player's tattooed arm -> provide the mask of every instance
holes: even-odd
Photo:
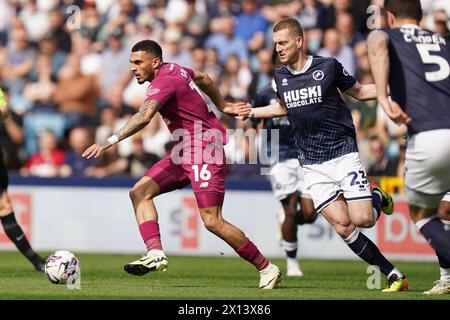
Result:
[[[380,102],[388,100],[387,88],[388,84],[388,79],[390,64],[388,49],[389,38],[387,34],[383,31],[376,30],[370,33],[367,41],[368,49],[368,56],[375,82],[377,93],[377,97]]]
[[[159,109],[161,105],[159,101],[155,100],[150,100],[143,103],[138,112],[133,115],[124,125],[121,129],[120,129],[112,136],[105,141],[101,143],[92,145],[87,149],[84,152],[82,156],[88,158],[92,157],[97,158],[102,152],[106,150],[114,144],[130,136],[144,128],[148,124]]]
[[[393,101],[390,101],[388,97],[389,92],[388,87],[388,79],[390,67],[389,50],[388,51],[389,37],[384,31],[376,30],[370,33],[367,41],[368,49],[368,57],[376,88],[378,102],[390,118],[396,122],[404,123],[408,123],[411,119],[401,108],[398,104]]]
[[[149,124],[149,123],[161,106],[160,102],[156,100],[150,100],[143,103],[140,108],[138,112],[133,115],[124,125],[124,126],[115,133],[115,135],[118,139],[120,141],[130,136],[139,131]]]
[[[197,71],[194,71],[193,79],[195,83],[211,100],[217,107],[222,112],[231,116],[238,116],[238,110],[237,105],[232,103],[226,102],[219,90],[210,76],[206,73],[201,72]]]

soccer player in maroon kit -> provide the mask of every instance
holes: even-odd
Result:
[[[147,247],[147,256],[123,266],[125,271],[134,275],[143,275],[152,271],[166,271],[169,262],[162,249],[158,221],[158,214],[152,199],[158,195],[182,188],[191,183],[203,222],[206,228],[229,244],[241,257],[254,265],[260,273],[259,288],[266,289],[276,288],[281,279],[281,273],[278,267],[270,263],[240,229],[231,224],[222,217],[222,206],[224,198],[224,183],[226,172],[226,162],[222,147],[226,142],[225,131],[214,113],[210,111],[198,88],[202,90],[215,104],[221,111],[231,116],[238,116],[237,105],[225,102],[218,89],[207,74],[191,70],[172,63],[162,62],[162,48],[153,40],[144,40],[133,45],[130,60],[132,70],[139,84],[150,81],[145,100],[137,113],[132,116],[122,128],[104,142],[90,146],[82,155],[88,158],[97,157],[112,145],[132,135],[145,127],[157,112],[161,114],[173,136],[182,138],[174,148],[175,152],[155,164],[131,189],[130,195],[141,235]]]

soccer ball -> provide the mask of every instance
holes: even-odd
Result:
[[[59,250],[47,257],[45,264],[45,274],[49,281],[55,284],[63,284],[67,283],[71,284],[75,283],[80,275],[80,266],[78,258],[70,251],[63,250]]]

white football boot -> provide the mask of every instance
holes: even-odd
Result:
[[[124,270],[129,274],[141,276],[154,271],[166,271],[168,267],[168,262],[167,258],[161,250],[152,250],[147,253],[147,255],[138,260],[129,263],[124,265]]]
[[[423,293],[423,294],[428,295],[433,295],[450,294],[450,282],[445,281],[441,280],[438,280],[434,282],[435,286],[429,290],[424,292]]]
[[[282,276],[280,269],[275,265],[271,264],[269,264],[269,266],[264,269],[265,270],[260,271],[260,279],[259,288],[262,289],[276,289],[281,280]]]
[[[286,275],[289,277],[299,277],[303,276],[303,273],[301,269],[300,268],[298,261],[294,259],[287,259],[287,271]]]

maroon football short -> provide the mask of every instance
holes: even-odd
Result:
[[[226,166],[225,155],[222,156],[223,161],[213,163],[205,163],[205,161],[184,161],[180,164],[176,164],[172,161],[172,157],[168,156],[156,163],[145,175],[149,177],[157,183],[160,189],[160,194],[166,193],[174,190],[183,188],[191,183],[197,202],[199,208],[204,208],[222,206],[224,198],[225,191],[224,187],[226,171]]]

